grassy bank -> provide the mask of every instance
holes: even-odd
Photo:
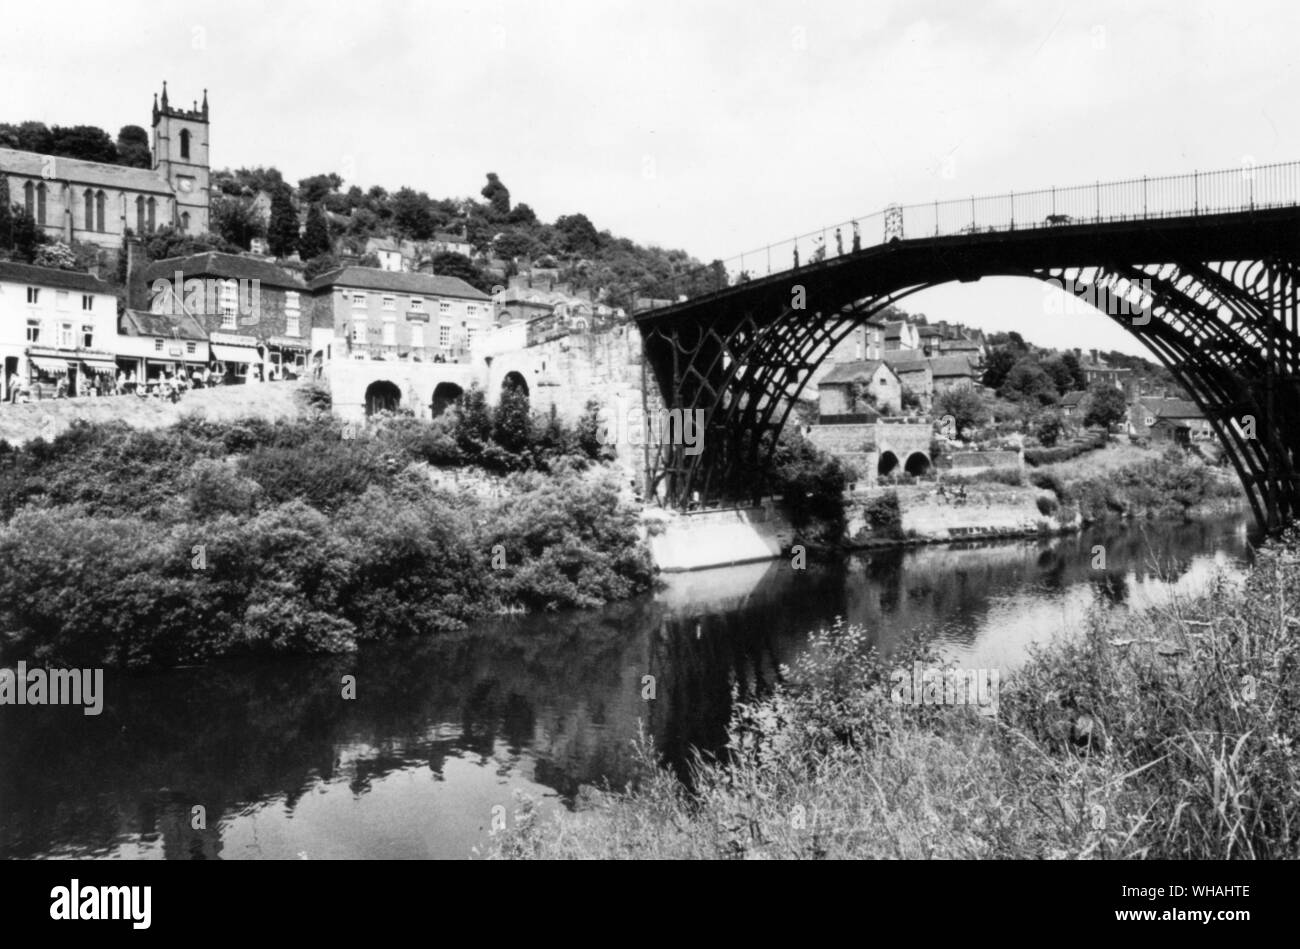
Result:
[[[489,411],[479,396],[432,423],[394,416],[355,430],[324,414],[297,420],[214,423],[192,419],[161,431],[139,431],[122,424],[79,424],[49,442],[38,439],[17,450],[0,443],[0,660],[24,658],[71,666],[147,667],[194,663],[236,653],[349,651],[365,641],[435,634],[497,610],[595,606],[645,590],[652,580],[652,563],[637,534],[636,511],[622,501],[619,483],[587,429],[529,415],[524,402]]]
[[[1011,678],[1003,677],[999,713],[990,719],[964,707],[899,705],[890,700],[889,671],[927,657],[920,646],[884,661],[867,649],[861,628],[819,630],[775,696],[734,711],[725,759],[698,761],[690,790],[643,755],[643,772],[628,792],[587,795],[580,810],[542,819],[524,799],[509,830],[494,838],[491,854],[498,857],[825,858],[1300,858],[1300,538],[1294,535],[1262,553],[1242,587],[1218,581],[1201,597],[1121,620],[1097,613],[1085,635],[1038,650]]]

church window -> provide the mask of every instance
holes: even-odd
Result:
[[[90,189],[86,189],[84,193],[84,207],[85,221],[84,228],[87,230],[94,230],[94,194]]]
[[[104,192],[101,190],[96,193],[96,230],[101,233],[105,232],[105,221],[106,197]]]
[[[146,218],[145,215],[145,202],[143,196],[137,196],[136,201],[136,231],[137,235],[145,233]]]
[[[189,232],[190,216],[189,212],[182,212],[181,216],[180,225],[182,232]]]
[[[34,184],[29,181],[24,184],[24,193],[25,209],[29,217],[35,218],[34,191]]]
[[[146,201],[147,213],[147,230],[151,233],[155,230],[156,224],[156,202],[155,198],[151,197]]]
[[[36,188],[36,221],[38,225],[44,225],[46,222],[46,202],[47,190],[45,184],[41,183]]]
[[[180,132],[180,150],[182,159],[189,159],[190,155],[190,133],[187,129]]]

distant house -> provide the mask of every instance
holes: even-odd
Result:
[[[967,355],[938,356],[929,360],[932,379],[932,394],[936,396],[948,391],[961,388],[973,388],[976,383],[976,371]]]
[[[906,321],[893,321],[886,324],[884,332],[884,348],[888,352],[920,350],[920,342],[917,327]]]
[[[1099,356],[1099,352],[1095,349],[1090,351],[1090,359],[1081,359],[1081,368],[1089,388],[1099,384],[1125,390],[1132,372],[1128,369],[1112,366]]]
[[[934,391],[934,380],[931,362],[920,351],[898,351],[891,353],[887,353],[885,361],[898,376],[903,390],[915,394],[927,412],[931,408]]]
[[[1060,404],[1062,415],[1067,418],[1081,417],[1083,409],[1081,403],[1086,393],[1077,390],[1068,392],[1061,398]]]
[[[446,253],[456,253],[468,257],[472,255],[474,249],[466,236],[440,232],[435,234],[431,242],[431,250],[433,254]]]
[[[838,364],[819,382],[818,391],[820,412],[823,418],[867,413],[872,405],[882,414],[896,414],[901,411],[902,386],[899,377],[883,360],[862,360]]]
[[[1137,438],[1147,438],[1157,443],[1181,443],[1185,435],[1188,441],[1199,441],[1214,437],[1214,428],[1195,403],[1188,400],[1145,397],[1134,402],[1129,409],[1129,432]]]

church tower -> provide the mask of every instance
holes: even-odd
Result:
[[[171,107],[165,80],[160,101],[155,94],[152,118],[153,167],[175,193],[174,226],[189,233],[200,233],[209,230],[210,172],[209,157],[209,107],[205,88],[201,107],[196,101],[192,110]]]

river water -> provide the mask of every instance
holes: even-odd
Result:
[[[734,686],[743,697],[768,690],[812,629],[837,617],[866,625],[883,649],[919,631],[966,666],[1011,670],[1031,644],[1080,628],[1091,609],[1140,610],[1202,589],[1216,572],[1240,573],[1252,550],[1244,518],[1191,523],[1110,527],[1063,538],[981,542],[874,552],[798,571],[774,562],[668,576],[664,590],[601,610],[492,620],[458,636],[375,648],[354,656],[233,663],[135,676],[106,673],[103,714],[86,717],[79,708],[0,707],[0,857],[204,858],[468,858],[486,840],[497,807],[513,812],[515,790],[529,793],[545,810],[570,805],[581,785],[617,784],[630,770],[634,738],[643,726],[667,760],[679,763],[692,745],[713,750],[724,740]],[[1106,548],[1106,570],[1092,569],[1097,544]],[[355,675],[355,699],[343,699],[341,681]],[[646,676],[654,676],[654,700],[644,698]]]

